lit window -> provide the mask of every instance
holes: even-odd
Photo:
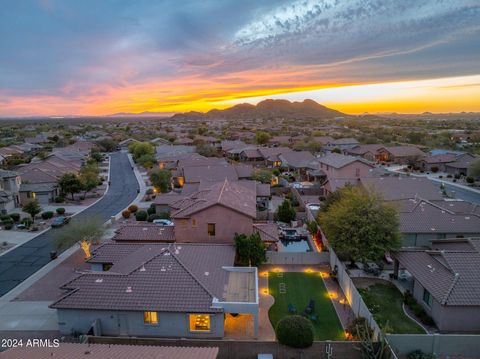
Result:
[[[158,319],[157,312],[144,312],[144,323],[147,324],[158,324]]]
[[[195,218],[193,218],[192,221],[192,226],[195,227],[197,226],[197,222]]]
[[[215,225],[216,224],[210,223],[208,225],[208,234],[211,236],[215,236]]]
[[[176,179],[178,179],[178,184],[180,187],[184,187],[183,186],[185,182],[184,177],[180,176]]]
[[[204,314],[190,314],[189,317],[190,327],[190,331],[193,332],[206,332],[210,331],[211,327],[210,326],[210,315]]]
[[[182,226],[187,226],[188,224],[188,220],[186,219],[182,219],[180,222]]]
[[[424,288],[423,297],[423,301],[429,306],[433,305],[432,304],[432,297],[429,291],[425,289]]]

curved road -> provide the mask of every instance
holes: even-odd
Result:
[[[45,265],[50,261],[50,252],[54,250],[52,230],[51,229],[38,236],[0,257],[0,295],[1,297]],[[104,221],[109,220],[111,216],[115,215],[126,207],[136,198],[137,194],[138,183],[126,153],[116,152],[111,155],[110,162],[110,178],[111,184],[105,196],[97,202],[74,217],[72,221],[82,220],[82,218],[94,216]]]

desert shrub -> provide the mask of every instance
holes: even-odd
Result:
[[[475,182],[474,178],[470,176],[467,176],[465,179],[467,183],[472,184]]]
[[[314,336],[313,326],[309,320],[301,316],[297,315],[293,315],[282,318],[278,323],[276,329],[276,334],[279,342],[284,345],[295,348],[306,348],[311,346],[313,342]]]
[[[453,175],[449,174],[445,177],[450,178],[452,178],[452,176]]]
[[[155,204],[152,203],[147,210],[147,212],[150,216],[151,215],[156,213],[156,209]]]
[[[135,217],[137,221],[146,221],[148,217],[148,213],[146,211],[142,210],[135,212]]]
[[[25,225],[28,229],[32,224],[33,222],[31,218],[26,218],[22,219],[21,223]]]
[[[129,210],[124,210],[122,213],[122,217],[126,219],[128,219],[130,217],[131,213]]]
[[[162,219],[158,216],[160,215],[154,214],[149,214],[148,217],[147,221],[149,222],[153,222],[156,219]]]
[[[13,222],[3,222],[4,231],[5,230],[11,230],[13,227]]]
[[[55,202],[56,203],[63,203],[65,199],[64,200],[64,196],[57,196],[57,198],[56,196],[54,200]]]
[[[20,214],[18,213],[12,213],[8,216],[15,222],[18,222],[20,219]]]
[[[167,212],[161,212],[158,214],[159,218],[160,219],[170,219],[170,214]]]
[[[429,169],[434,173],[435,173],[439,171],[439,170],[438,166],[433,166]]]
[[[42,213],[41,214],[42,219],[46,220],[52,218],[54,214],[52,211],[46,211]]]
[[[132,213],[134,213],[138,211],[138,206],[136,205],[130,205],[128,208],[128,210]]]
[[[62,215],[65,214],[66,211],[65,208],[61,207],[57,208],[56,207],[56,212],[58,215]]]

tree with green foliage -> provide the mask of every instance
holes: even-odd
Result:
[[[74,200],[74,195],[82,190],[82,184],[79,178],[80,177],[73,173],[66,173],[59,179],[58,184],[62,193],[65,194],[71,194],[72,200]]]
[[[133,142],[128,145],[128,149],[129,151],[132,155],[135,161],[136,161],[140,158],[145,155],[149,155],[154,156],[155,152],[155,148],[151,143],[147,142]]]
[[[144,154],[137,159],[136,162],[145,168],[150,169],[156,164],[156,159],[154,155],[150,154]]]
[[[152,184],[155,188],[156,190],[161,192],[162,193],[166,193],[170,190],[171,186],[171,172],[168,170],[163,169],[159,169],[151,172],[149,177]]]
[[[284,345],[294,348],[308,348],[313,344],[314,336],[314,331],[312,323],[308,319],[298,315],[289,315],[281,319],[278,323],[276,329],[276,335],[279,342]]]
[[[255,142],[258,144],[262,145],[267,144],[271,137],[269,133],[264,131],[257,131],[255,135]]]
[[[370,193],[356,187],[346,187],[340,190],[339,198],[320,212],[318,219],[323,231],[334,249],[339,256],[349,258],[352,262],[359,261],[363,262],[380,260],[385,253],[399,248],[401,244],[399,228],[399,216],[397,208],[383,200],[379,195]]]
[[[334,153],[341,154],[341,150],[338,148],[333,148],[331,151],[331,153]]]
[[[90,246],[98,243],[105,233],[105,228],[100,220],[95,217],[89,217],[78,220],[74,217],[70,224],[55,231],[54,238],[54,242],[57,249],[66,249],[77,243],[79,243],[84,252],[87,259],[91,257],[90,250]]]
[[[22,211],[31,215],[32,221],[33,223],[35,220],[35,216],[41,212],[42,210],[42,208],[37,200],[32,200],[27,203],[22,207]]]
[[[201,145],[197,145],[197,153],[203,156],[208,157],[214,157],[218,155],[218,151],[216,147],[212,145],[206,144],[199,144]]]
[[[252,179],[260,182],[266,184],[270,184],[272,180],[273,176],[271,171],[264,169],[258,169],[254,171],[252,175]]]
[[[468,176],[474,179],[479,179],[480,177],[480,160],[477,160],[472,163],[471,164],[467,170],[467,172]]]
[[[277,211],[277,219],[282,222],[288,223],[296,219],[296,212],[289,199],[286,199],[278,206]]]
[[[242,234],[235,234],[234,238],[236,249],[236,261],[239,265],[244,266],[252,266],[257,267],[262,264],[266,262],[266,248],[260,237],[259,233],[255,233],[249,236]]]
[[[99,184],[99,179],[98,175],[93,172],[91,172],[87,171],[80,174],[79,178],[81,185],[82,190],[84,191],[83,197],[85,197],[87,193],[96,188]]]
[[[111,139],[101,139],[103,140],[98,140],[96,143],[100,150],[104,152],[112,152],[116,150],[118,145],[117,142]]]

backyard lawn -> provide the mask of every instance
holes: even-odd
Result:
[[[362,298],[369,309],[378,325],[383,329],[384,331],[388,321],[388,326],[387,331],[391,333],[402,334],[425,334],[425,331],[416,323],[406,316],[402,309],[403,297],[400,291],[395,286],[388,284],[375,284],[365,289],[359,289]]]
[[[298,273],[294,272],[282,273],[270,272],[268,277],[269,289],[269,293],[275,298],[275,302],[269,311],[269,317],[274,329],[280,319],[291,314],[288,309],[289,304],[293,305],[296,309],[297,314],[301,315],[304,310],[312,298],[315,302],[315,314],[318,319],[313,324],[315,332],[315,340],[345,340],[345,335],[342,327],[321,277],[319,273]]]

